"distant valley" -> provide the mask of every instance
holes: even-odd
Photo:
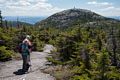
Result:
[[[31,24],[35,24],[35,23],[40,21],[46,18],[46,15],[45,17],[41,16],[18,16],[20,17],[14,16],[5,16],[4,15],[3,20],[12,21],[17,21],[17,18],[19,22],[23,22]]]

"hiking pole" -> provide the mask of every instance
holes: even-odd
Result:
[[[30,71],[32,72],[32,67],[30,66],[32,66],[31,62],[31,58],[29,61],[30,65],[29,63],[30,67]]]

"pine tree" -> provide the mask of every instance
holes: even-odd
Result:
[[[117,53],[116,52],[117,46],[116,42],[117,44],[114,33],[113,30],[114,32],[113,26],[111,32],[112,41],[112,45],[113,57],[113,65],[116,66],[117,66]]]
[[[90,69],[91,68],[90,59],[89,51],[86,49],[85,48],[83,52],[84,56],[84,64],[86,69]]]
[[[102,46],[102,42],[98,34],[97,38],[98,50],[101,50]]]
[[[101,78],[101,80],[107,80],[105,74],[108,70],[110,65],[109,57],[108,53],[106,49],[103,49],[100,57],[99,67]]]
[[[2,19],[1,10],[0,12],[0,27],[3,27],[3,23]]]

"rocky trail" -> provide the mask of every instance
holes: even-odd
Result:
[[[46,57],[50,55],[48,53],[55,48],[51,45],[45,45],[44,49],[43,47],[43,52],[32,52],[31,55],[31,63],[32,65],[29,73],[20,75],[15,75],[14,72],[15,72],[22,68],[22,60],[14,60],[2,63],[0,63],[0,80],[54,80],[56,79],[49,74],[46,74],[42,72],[41,73],[41,69],[45,68],[47,66],[45,65],[47,61],[46,58]]]

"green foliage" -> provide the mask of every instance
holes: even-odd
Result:
[[[11,58],[13,54],[13,52],[9,50],[7,50],[5,46],[1,46],[0,49],[0,61],[4,61]]]
[[[80,76],[75,76],[70,79],[71,80],[92,80],[87,76],[89,75],[83,74]]]
[[[50,57],[47,57],[47,59],[48,61],[53,63],[55,65],[61,65],[64,64],[60,61],[54,59]]]
[[[25,26],[19,26],[19,28],[17,27],[18,28],[14,27],[9,27],[9,25],[6,29],[6,27],[2,28],[0,28],[0,41],[1,39],[4,43],[1,45],[0,43],[0,46],[5,46],[7,50],[12,51],[15,53],[17,52],[17,48],[19,44],[23,41],[24,38],[25,40],[26,35],[30,35],[31,37],[31,41],[33,45],[33,50],[36,51],[42,51],[45,44],[51,44],[55,45],[55,39],[58,34],[59,34],[59,30],[54,28],[43,28],[33,27],[27,26],[23,25]],[[0,56],[0,58],[3,58],[3,56]],[[5,55],[7,55],[6,53]]]
[[[109,67],[110,63],[109,56],[106,50],[104,48],[101,54],[99,62],[100,60],[99,65],[98,67],[100,71],[101,79],[104,80],[106,79],[106,76],[105,75],[108,70],[109,72]]]
[[[120,78],[120,73],[118,72],[112,71],[108,71],[106,74],[107,79],[110,80],[119,80]]]
[[[106,25],[96,27],[87,25],[89,26],[80,25],[80,24],[67,29],[59,29],[52,27],[44,28],[32,27],[24,26],[20,28],[0,28],[0,40],[2,40],[6,42],[2,45],[0,45],[0,61],[9,58],[11,58],[14,54],[16,50],[16,48],[15,48],[18,44],[22,42],[22,41],[28,33],[31,37],[31,40],[33,44],[34,48],[34,50],[38,51],[42,51],[42,49],[44,46],[44,44],[50,44],[54,45],[57,49],[56,52],[53,52],[51,53],[52,57],[47,57],[47,59],[48,61],[53,63],[55,65],[53,66],[61,65],[65,67],[67,66],[71,66],[64,69],[69,70],[70,70],[70,72],[68,71],[64,72],[63,70],[54,72],[58,78],[59,79],[64,79],[64,78],[72,80],[118,80],[120,79],[119,75],[120,65],[120,48],[119,50],[120,43],[119,45],[120,39],[120,30],[119,25],[116,25],[117,28],[113,30],[114,29],[108,28],[110,27]],[[111,24],[111,27],[116,26]],[[115,63],[117,65],[112,65]],[[78,23],[81,21],[77,21]],[[85,20],[86,21],[85,19],[83,22],[83,24]],[[52,24],[51,22],[50,27]]]
[[[34,39],[33,43],[35,47],[35,50],[40,51],[42,51],[42,49],[44,46],[44,42],[40,41],[37,37],[36,39]]]
[[[108,36],[110,36],[107,31],[101,28],[89,27],[76,27],[75,25],[75,28],[69,28],[65,30],[67,31],[62,31],[58,34],[54,40],[50,40],[51,43],[55,43],[54,44],[57,48],[57,50],[59,54],[59,56],[50,58],[49,61],[54,62],[52,63],[57,65],[60,63],[57,63],[60,62],[64,63],[63,66],[71,66],[70,68],[73,75],[73,76],[69,77],[72,78],[69,80],[117,80],[117,79],[119,80],[119,75],[118,71],[116,67],[112,68],[112,62],[114,58],[114,56],[111,56],[116,54],[117,62],[119,61],[117,51],[118,50],[120,49],[116,49],[116,53],[112,52],[112,48],[110,49],[109,47],[112,45],[109,45],[110,39],[108,39]],[[55,61],[57,57],[57,62]],[[117,33],[116,31],[115,35]],[[54,57],[54,52],[53,55]]]

